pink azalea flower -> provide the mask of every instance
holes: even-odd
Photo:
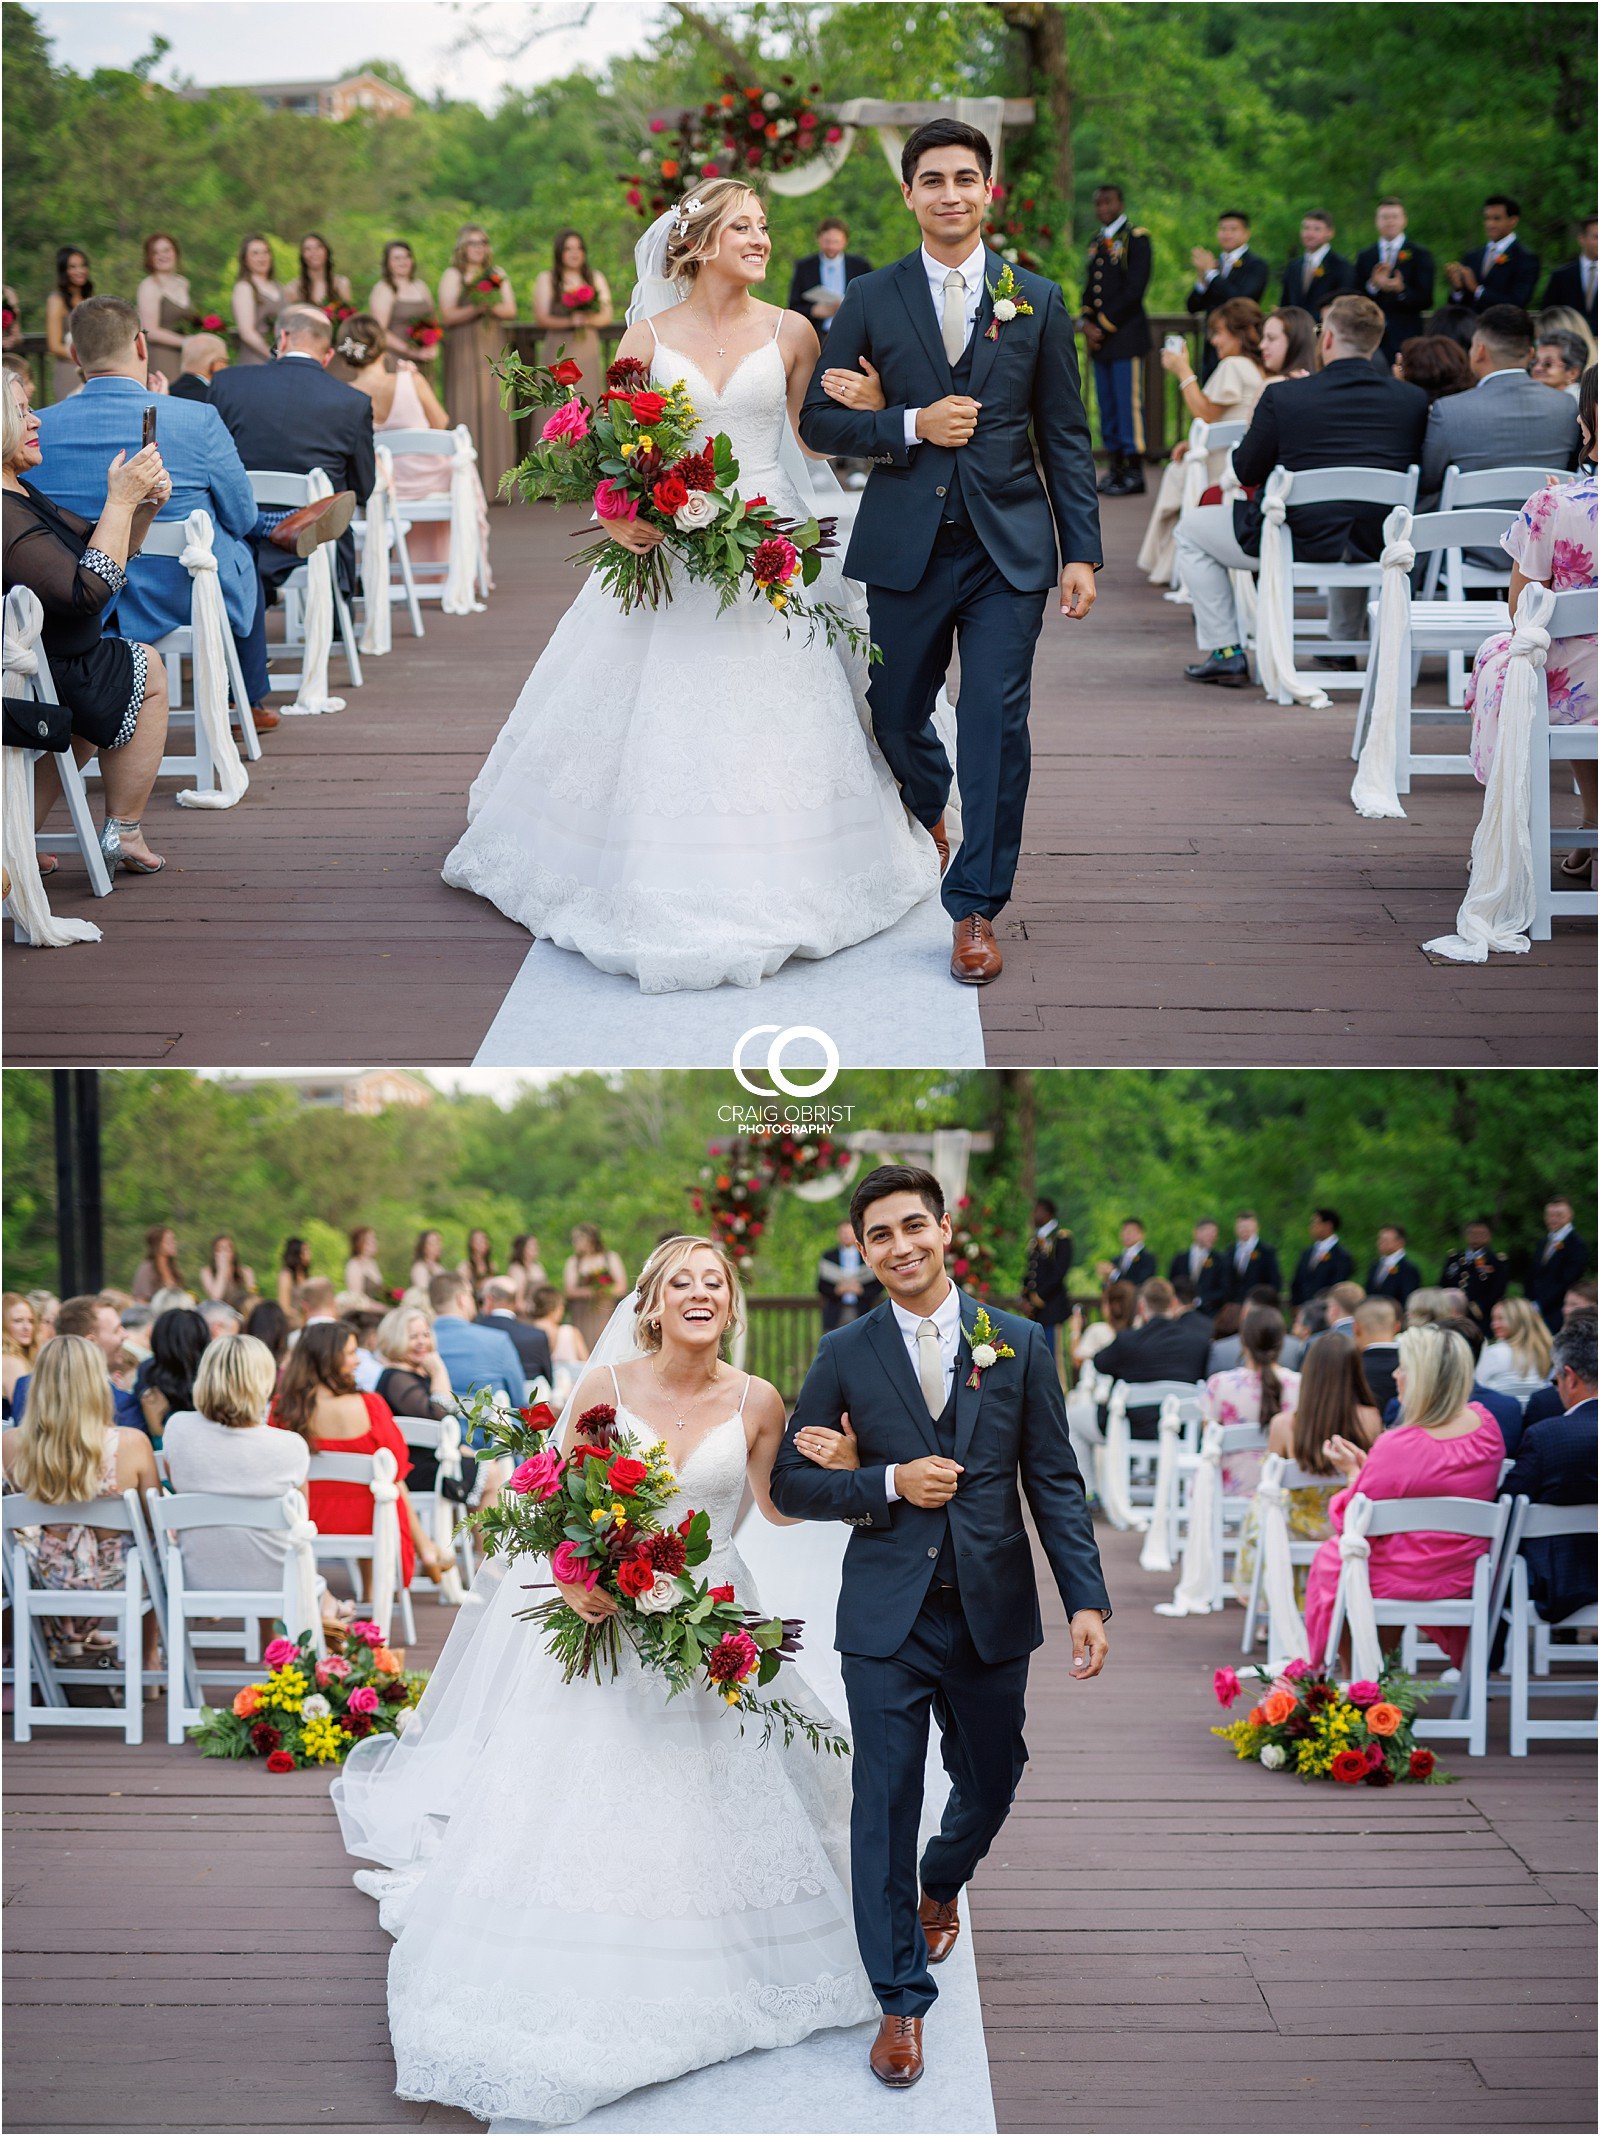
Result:
[[[588,435],[590,426],[588,410],[580,400],[573,398],[564,402],[548,416],[541,431],[543,441],[559,441],[573,445]]]
[[[1241,1694],[1242,1686],[1237,1673],[1230,1667],[1218,1667],[1213,1676],[1213,1690],[1218,1703],[1229,1708]]]

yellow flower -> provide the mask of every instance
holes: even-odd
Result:
[[[726,1703],[730,1706],[735,1706],[739,1704],[739,1694],[735,1691],[730,1691],[724,1694]]]
[[[618,448],[621,455],[626,458],[636,450],[636,441],[622,441]]]
[[[598,1509],[591,1514],[591,1524],[602,1524],[609,1516],[605,1509]]]
[[[621,1524],[625,1524],[626,1519],[625,1508],[620,1501],[613,1501],[610,1510],[613,1517]]]
[[[316,1715],[304,1725],[303,1746],[307,1754],[320,1762],[338,1761],[344,1741],[343,1733],[330,1716]]]
[[[784,593],[774,590],[771,595],[771,601],[773,606],[780,611],[786,608],[788,604],[788,598]]]
[[[638,433],[636,443],[642,447],[651,447],[654,443],[653,435],[649,432],[642,430]]]
[[[263,1703],[290,1713],[298,1712],[309,1687],[309,1681],[304,1672],[291,1666],[273,1672],[266,1688]]]

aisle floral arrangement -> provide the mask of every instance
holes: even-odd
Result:
[[[1383,1788],[1399,1783],[1441,1784],[1451,1777],[1438,1767],[1433,1752],[1417,1742],[1412,1725],[1421,1687],[1397,1669],[1386,1669],[1377,1681],[1358,1680],[1342,1686],[1325,1672],[1296,1659],[1276,1678],[1259,1666],[1250,1672],[1267,1688],[1245,1717],[1211,1730],[1232,1744],[1238,1759],[1256,1761],[1270,1770],[1293,1771],[1304,1779],[1329,1779],[1340,1784]],[[1230,1708],[1244,1692],[1244,1683],[1231,1667],[1216,1670],[1212,1685],[1219,1703]]]
[[[615,1614],[589,1625],[559,1596],[516,1613],[545,1632],[547,1651],[562,1664],[565,1679],[615,1680],[626,1644],[645,1670],[664,1679],[669,1698],[694,1687],[714,1693],[744,1723],[760,1723],[763,1745],[778,1731],[786,1746],[801,1735],[814,1751],[843,1755],[847,1742],[784,1697],[762,1696],[800,1645],[801,1621],[764,1617],[740,1604],[732,1585],[711,1585],[693,1576],[712,1551],[709,1517],[692,1509],[674,1526],[662,1517],[682,1492],[664,1443],[642,1448],[618,1426],[614,1408],[598,1404],[577,1418],[573,1448],[564,1457],[558,1448],[555,1415],[546,1404],[508,1414],[482,1392],[459,1405],[465,1432],[480,1435],[492,1455],[508,1454],[518,1463],[498,1502],[471,1515],[488,1555],[547,1559],[553,1579],[598,1590],[617,1603]]]
[[[342,1764],[353,1744],[373,1734],[399,1734],[421,1694],[424,1678],[406,1673],[401,1656],[385,1645],[378,1625],[363,1619],[345,1628],[345,1651],[318,1658],[311,1632],[294,1641],[281,1635],[268,1643],[263,1654],[267,1678],[239,1689],[228,1708],[210,1709],[189,1734],[204,1756],[230,1758],[262,1757],[272,1773],[283,1773],[312,1765]]]
[[[960,1287],[971,1296],[985,1299],[991,1295],[996,1267],[993,1212],[990,1204],[978,1204],[971,1195],[960,1197],[951,1212],[952,1234],[949,1264],[951,1274]]]
[[[591,506],[602,522],[638,522],[661,530],[664,540],[640,555],[605,537],[578,551],[574,564],[593,567],[625,611],[671,601],[673,569],[716,588],[723,611],[743,596],[764,601],[779,613],[871,657],[868,635],[839,608],[805,598],[837,540],[834,520],[787,521],[760,496],[742,498],[737,488],[739,467],[726,434],[705,437],[683,381],[656,391],[646,365],[629,358],[612,363],[597,403],[575,391],[582,374],[576,361],[530,366],[509,350],[496,370],[503,382],[502,402],[514,418],[540,417],[535,448],[505,480],[516,484],[525,500]]]

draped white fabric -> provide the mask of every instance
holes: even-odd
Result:
[[[328,695],[328,668],[331,654],[335,616],[335,545],[323,542],[314,548],[306,564],[307,581],[304,605],[304,647],[300,680],[295,701],[283,708],[284,716],[309,716],[342,710],[345,700]],[[323,469],[314,469],[307,480],[310,500],[332,495],[332,484]]]
[[[361,571],[365,600],[365,614],[359,649],[365,655],[382,656],[392,650],[391,579],[391,523],[398,515],[394,490],[393,456],[390,448],[381,442],[376,445],[376,479],[367,506]]]
[[[1132,1503],[1129,1489],[1131,1440],[1126,1413],[1126,1388],[1120,1383],[1113,1387],[1110,1397],[1103,1444],[1099,1450],[1098,1477],[1099,1495],[1103,1509],[1114,1527],[1126,1531],[1140,1525]]]
[[[33,947],[57,947],[101,939],[101,930],[91,922],[54,917],[37,863],[28,750],[8,747],[3,750],[3,827],[0,831],[0,846],[10,878],[9,901],[19,931]],[[44,618],[38,595],[19,585],[5,595],[3,633],[3,694],[8,697],[27,698],[31,678],[38,673],[37,642]]]
[[[233,738],[229,708],[228,621],[218,576],[213,524],[207,512],[197,509],[185,520],[185,544],[179,559],[190,578],[193,702],[198,755],[202,736],[212,767],[213,786],[209,789],[185,789],[175,795],[179,806],[218,810],[235,806],[249,788],[249,778]]]
[[[1351,801],[1359,814],[1373,819],[1406,817],[1397,792],[1397,754],[1400,692],[1409,686],[1409,616],[1411,601],[1410,573],[1417,559],[1410,540],[1412,513],[1404,506],[1395,507],[1385,519],[1377,646],[1375,650],[1376,669],[1367,732],[1351,787]]]
[[[454,428],[455,449],[451,464],[450,505],[451,512],[446,577],[440,603],[445,613],[459,616],[485,611],[475,591],[481,539],[477,507],[476,454],[468,428],[463,424]]]
[[[1287,1513],[1287,1494],[1282,1480],[1287,1466],[1283,1456],[1267,1454],[1256,1493],[1258,1547],[1261,1553],[1262,1587],[1268,1611],[1269,1666],[1276,1674],[1286,1662],[1297,1658],[1310,1660],[1307,1632],[1296,1596]]]
[[[1179,520],[1198,509],[1206,486],[1206,472],[1208,463],[1207,440],[1210,426],[1201,418],[1193,418],[1188,437],[1188,449],[1182,464],[1182,481]],[[1184,592],[1181,563],[1175,549],[1168,586],[1176,592]]]
[[[394,1454],[381,1446],[373,1456],[373,1553],[371,1563],[370,1596],[372,1620],[378,1624],[386,1642],[389,1637],[399,1571],[399,1499],[398,1472]]]
[[[1327,708],[1331,700],[1321,688],[1296,672],[1293,659],[1293,542],[1286,518],[1286,500],[1292,479],[1288,469],[1274,468],[1263,496],[1256,640],[1258,672],[1262,688],[1270,698],[1287,698],[1315,710]]]
[[[1367,1533],[1374,1502],[1357,1492],[1347,1504],[1339,1543],[1345,1620],[1349,1630],[1351,1646],[1351,1681],[1378,1681],[1383,1663],[1370,1583],[1370,1544]]]
[[[285,1494],[289,1520],[284,1577],[284,1610],[286,1635],[294,1640],[307,1631],[314,1633],[317,1653],[324,1652],[318,1596],[318,1578],[313,1547],[318,1531],[309,1518],[306,1496],[297,1489]]]
[[[1501,701],[1499,730],[1480,819],[1472,845],[1469,885],[1457,913],[1457,932],[1424,943],[1427,952],[1453,961],[1483,963],[1491,951],[1527,953],[1529,928],[1535,916],[1534,866],[1549,866],[1549,855],[1533,855],[1531,831],[1532,738],[1536,722],[1544,716],[1546,700],[1538,672],[1545,667],[1550,645],[1548,622],[1555,601],[1551,590],[1537,583],[1526,586],[1517,607]]]
[[[1179,1459],[1183,1427],[1177,1397],[1169,1396],[1163,1401],[1158,1424],[1158,1458],[1150,1523],[1140,1555],[1141,1568],[1148,1571],[1172,1571],[1171,1534],[1177,1494]]]
[[[439,1583],[441,1593],[452,1606],[461,1607],[465,1601],[465,1591],[455,1565],[454,1502],[444,1492],[446,1482],[459,1486],[462,1477],[459,1424],[452,1416],[441,1422],[432,1508],[431,1539],[446,1567]]]
[[[1190,1497],[1187,1529],[1178,1581],[1171,1603],[1156,1605],[1156,1613],[1171,1617],[1211,1613],[1216,1606],[1221,1572],[1218,1547],[1221,1528],[1221,1458],[1224,1427],[1214,1422],[1206,1424]]]
[[[1100,1462],[1104,1441],[1098,1417],[1101,1383],[1092,1366],[1087,1366],[1066,1399],[1066,1412],[1069,1435],[1076,1460],[1087,1485],[1098,1493],[1100,1481]]]

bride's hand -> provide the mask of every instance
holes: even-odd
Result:
[[[862,376],[846,369],[830,369],[824,372],[822,380],[823,389],[828,396],[843,405],[860,411],[879,411],[886,407],[887,403],[878,372],[864,355],[859,360]]]
[[[592,1625],[601,1623],[616,1612],[617,1606],[615,1600],[598,1588],[590,1588],[578,1583],[557,1582],[555,1584],[564,1602],[585,1622]]]
[[[642,555],[665,540],[664,530],[648,523],[636,520],[619,520],[606,523],[606,531],[610,539],[634,553]]]
[[[858,1445],[847,1414],[842,1415],[839,1430],[833,1431],[821,1428],[805,1428],[796,1436],[796,1449],[816,1465],[832,1470],[855,1471],[861,1466]]]

